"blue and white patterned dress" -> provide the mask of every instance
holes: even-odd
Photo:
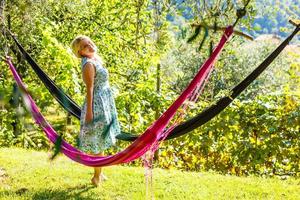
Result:
[[[79,145],[79,149],[87,153],[91,153],[96,154],[102,152],[110,147],[115,144],[116,140],[115,136],[120,134],[120,128],[119,123],[117,117],[117,113],[116,109],[113,95],[109,85],[108,74],[108,70],[104,68],[99,60],[95,60],[84,57],[81,63],[82,69],[88,62],[94,65],[96,74],[94,79],[93,96],[93,121],[87,124],[85,122],[86,111],[87,109],[86,98],[85,100],[82,109],[80,120],[80,126]]]

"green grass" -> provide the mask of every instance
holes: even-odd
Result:
[[[93,169],[74,162],[63,156],[59,156],[55,161],[49,162],[47,153],[15,148],[0,148],[0,199],[61,199],[65,200],[72,199],[84,199],[88,200],[99,199],[116,200],[131,199],[145,199],[145,187],[144,168],[140,167],[114,166],[105,168],[105,173],[110,179],[97,188],[93,187],[89,184]],[[291,178],[284,180],[276,178],[242,177],[226,176],[210,173],[182,172],[177,170],[171,170],[153,169],[153,187],[155,199],[182,199],[186,200],[203,199],[288,199],[300,199],[300,180]]]

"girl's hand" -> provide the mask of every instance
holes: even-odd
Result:
[[[88,124],[92,122],[93,118],[93,113],[91,112],[87,112],[86,115],[85,119],[85,123]]]

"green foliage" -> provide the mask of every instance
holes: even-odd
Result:
[[[232,105],[204,126],[191,134],[173,141],[168,142],[161,148],[159,161],[157,165],[163,167],[175,167],[187,170],[208,170],[212,169],[224,173],[240,175],[245,175],[254,174],[271,176],[276,175],[290,175],[299,176],[299,140],[297,139],[300,129],[299,97],[286,95],[280,96],[271,96],[264,95],[256,97],[253,101],[240,101],[236,100]]]
[[[297,136],[300,130],[299,114],[299,82],[300,78],[299,73],[299,50],[295,45],[290,45],[282,54],[269,68],[242,93],[234,103],[221,113],[217,117],[185,137],[179,138],[174,141],[165,142],[160,151],[160,157],[157,166],[169,168],[178,168],[186,170],[215,170],[225,173],[240,175],[256,174],[269,176],[278,175],[290,175],[299,176],[299,157],[300,151],[298,147],[299,143]],[[216,65],[208,83],[198,103],[198,109],[192,109],[189,113],[190,117],[196,115],[203,108],[213,103],[218,98],[228,94],[228,89],[237,84],[261,62],[275,47],[278,43],[278,39],[266,38],[242,45],[238,41],[232,41],[227,47]],[[178,81],[173,84],[179,93],[192,77],[200,63],[201,57],[191,48],[181,45],[179,49],[175,49],[164,64],[168,66],[172,64],[178,66],[187,73],[180,73],[172,78]]]
[[[263,1],[256,1],[257,7],[257,14],[253,22],[253,26],[258,29],[249,32],[254,35],[265,34],[274,34],[279,35],[283,37],[287,36],[288,32],[294,27],[288,23],[289,18],[290,19],[298,20],[300,13],[300,4],[298,0],[267,0]],[[299,41],[299,36],[298,39]]]
[[[235,10],[243,6],[244,1],[226,2],[216,1],[212,4],[197,5],[197,1],[186,1],[174,4],[169,1],[161,1],[157,4],[153,1],[99,1],[41,0],[43,1],[21,0],[19,1],[7,1],[7,15],[10,15],[12,30],[24,46],[50,77],[80,105],[83,101],[85,93],[82,81],[79,60],[73,57],[69,45],[73,38],[80,34],[88,35],[95,41],[110,73],[110,82],[115,95],[118,112],[123,131],[140,134],[145,130],[160,112],[164,111],[181,92],[192,78],[211,50],[208,44],[216,44],[221,33],[208,33],[200,32],[190,45],[186,43],[187,35],[192,35],[189,24],[205,22],[209,25],[227,26],[235,21]],[[258,79],[227,109],[216,118],[187,136],[171,141],[165,142],[160,151],[159,166],[166,168],[174,167],[187,170],[213,170],[237,175],[256,174],[267,175],[286,174],[299,176],[299,140],[296,136],[299,131],[299,96],[300,92],[299,59],[299,49],[291,45],[288,50]],[[271,39],[266,42],[261,40],[247,43],[240,38],[234,37],[226,47],[217,63],[203,94],[194,108],[188,112],[188,117],[196,115],[199,111],[215,102],[218,98],[228,94],[229,89],[243,79],[257,64],[274,48],[277,39]],[[28,148],[48,148],[49,144],[42,131],[35,126],[30,116],[24,110],[17,91],[13,89],[13,81],[5,63],[1,62],[0,85],[0,146],[9,146],[13,145]],[[70,118],[54,100],[31,69],[17,52],[16,48],[10,40],[11,49],[10,53],[24,81],[28,86],[33,97],[42,112],[62,137],[72,144],[76,144],[76,139],[79,132],[79,122]],[[249,18],[253,18],[258,13],[253,2],[248,7],[247,18],[242,19],[239,24],[243,27],[251,27]],[[161,65],[161,83],[159,93],[157,87],[157,64]],[[115,153],[129,144],[120,142],[118,149],[113,149],[108,153]],[[175,17],[174,22],[167,21],[166,18],[170,13]],[[189,8],[195,13],[192,17],[185,12]],[[203,36],[208,40],[203,44]],[[200,43],[201,51],[196,51]]]

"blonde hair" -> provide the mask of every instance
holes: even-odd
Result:
[[[80,35],[76,37],[71,43],[71,48],[74,55],[79,58],[82,58],[82,56],[79,52],[81,47],[79,46],[81,45],[79,45],[81,41],[85,39],[88,40],[96,47],[95,43],[87,36],[83,35]],[[97,54],[96,55],[95,57],[99,60],[102,65],[104,65],[104,63],[102,57]]]
[[[79,58],[82,58],[82,54],[81,56],[79,52],[80,51],[80,47],[81,48],[79,44],[80,44],[81,41],[85,39],[88,40],[96,47],[96,46],[92,40],[87,36],[83,35],[80,35],[76,37],[71,43],[71,48],[75,56]]]

